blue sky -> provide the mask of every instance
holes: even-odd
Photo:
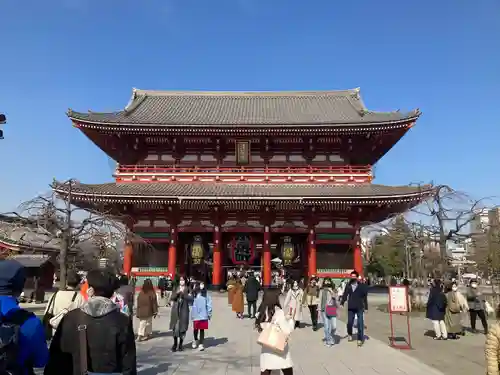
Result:
[[[14,209],[20,202],[46,190],[52,179],[77,178],[86,184],[111,181],[112,168],[107,156],[75,129],[65,115],[66,109],[104,111],[122,109],[130,98],[132,88],[176,90],[310,90],[361,88],[365,102],[371,110],[384,110],[420,108],[424,114],[413,129],[378,163],[376,183],[393,185],[432,181],[447,184],[478,197],[499,195],[500,128],[498,115],[500,99],[500,2],[496,0],[428,0],[414,1],[380,0],[337,1],[317,0],[177,0],[117,1],[78,0],[24,1],[5,0],[0,3],[0,111],[8,115],[8,124],[4,127],[5,139],[0,141],[1,179],[0,212]]]

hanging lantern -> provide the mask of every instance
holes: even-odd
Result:
[[[204,253],[203,242],[201,236],[197,235],[196,237],[195,235],[193,242],[191,246],[191,254],[192,264],[196,265],[201,264],[204,257]]]
[[[282,251],[282,256],[284,264],[284,265],[288,265],[292,264],[292,262],[295,256],[295,250],[294,245],[292,242],[292,238],[289,236],[287,236],[283,238]]]

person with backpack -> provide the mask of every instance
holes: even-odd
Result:
[[[0,260],[0,374],[25,375],[34,375],[34,368],[43,368],[49,360],[44,328],[40,320],[32,313],[20,308],[17,301],[23,290],[26,279],[25,269],[19,262],[12,260]]]
[[[337,326],[337,294],[335,288],[330,278],[326,278],[323,282],[321,294],[320,309],[324,325],[324,341],[326,346],[329,347],[333,346],[335,343],[333,336],[336,330]]]
[[[69,312],[64,316],[57,329],[50,346],[50,357],[43,375],[78,375],[90,373],[115,373],[125,375],[137,375],[136,352],[135,339],[131,319],[120,311],[116,304],[111,299],[116,287],[116,276],[110,272],[103,270],[92,270],[87,274],[89,300],[82,306]]]

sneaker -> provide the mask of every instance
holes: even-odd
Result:
[[[192,345],[192,349],[196,349],[198,346],[196,341],[193,341]]]
[[[204,349],[205,349],[203,344],[200,344],[198,347],[199,351],[204,351]]]
[[[438,341],[443,339],[441,338],[443,337],[434,337],[433,339]]]
[[[177,346],[175,345],[173,345],[171,349],[172,352],[176,352],[177,350]]]
[[[359,340],[358,339],[357,344],[358,347],[362,347],[364,343],[364,342]]]
[[[348,341],[351,342],[355,341],[354,340],[352,336],[350,334],[348,337]]]

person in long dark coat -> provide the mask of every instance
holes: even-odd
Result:
[[[448,336],[446,325],[444,321],[446,311],[447,301],[446,296],[443,291],[443,286],[440,280],[436,279],[434,281],[429,294],[427,305],[426,317],[432,321],[435,334],[434,340],[446,340]]]
[[[172,295],[171,300],[173,303],[171,310],[170,327],[173,333],[174,341],[172,351],[183,351],[183,341],[188,330],[190,318],[190,312],[189,307],[192,302],[192,297],[186,284],[185,279],[181,278],[179,281],[179,286],[176,291]]]

